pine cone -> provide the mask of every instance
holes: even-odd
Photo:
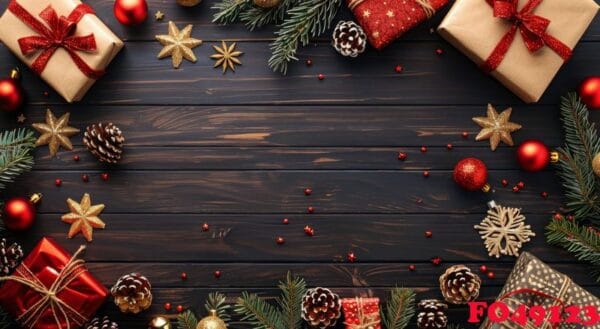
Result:
[[[334,326],[341,315],[341,301],[338,295],[326,288],[318,287],[316,288],[308,289],[302,300],[302,318],[307,321],[310,327],[315,328],[322,329]]]
[[[84,135],[83,142],[91,153],[98,158],[101,162],[116,163],[121,159],[123,151],[123,144],[125,140],[120,129],[112,123],[98,123],[87,127]]]
[[[264,9],[268,9],[276,7],[281,3],[281,0],[253,0],[253,3],[254,5]]]
[[[149,308],[152,302],[151,283],[147,278],[139,273],[133,273],[122,276],[112,288],[111,293],[114,298],[115,303],[123,313],[131,313],[136,314]]]
[[[439,300],[431,299],[420,301],[418,305],[419,312],[417,316],[417,322],[418,328],[423,329],[443,329],[447,328],[448,320],[446,315],[446,311],[448,307],[445,303]]]
[[[93,319],[87,324],[83,327],[86,329],[118,329],[119,327],[117,323],[113,322],[106,316],[104,316],[101,321],[99,317],[97,317]]]
[[[9,275],[20,263],[23,257],[23,252],[20,244],[14,243],[7,247],[7,240],[3,238],[0,241],[0,270],[3,275]]]
[[[363,30],[359,25],[352,21],[340,21],[335,28],[333,33],[332,42],[333,47],[335,48],[337,52],[344,56],[356,57],[365,51],[367,38]]]
[[[447,302],[454,304],[465,304],[476,299],[479,295],[481,283],[481,278],[467,267],[463,265],[455,265],[446,269],[445,273],[440,276],[439,281],[442,294]]]

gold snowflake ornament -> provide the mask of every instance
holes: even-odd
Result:
[[[222,68],[223,74],[225,74],[228,68],[235,73],[235,65],[242,65],[242,64],[238,57],[244,53],[236,50],[235,51],[236,43],[232,43],[229,47],[223,40],[221,47],[213,45],[213,47],[216,52],[215,54],[211,55],[211,58],[217,60],[214,66],[215,68],[221,66]]]
[[[168,26],[168,35],[156,35],[156,39],[164,46],[157,56],[160,59],[170,56],[172,57],[172,64],[175,69],[179,68],[184,58],[185,59],[191,62],[196,62],[197,59],[192,49],[202,44],[202,40],[191,38],[191,36],[193,25],[187,25],[181,32],[172,21],[169,21]]]
[[[487,113],[487,117],[475,117],[471,119],[482,128],[476,138],[477,141],[489,139],[491,150],[494,151],[498,146],[501,141],[511,146],[515,145],[510,134],[522,128],[521,125],[508,121],[512,112],[512,108],[508,108],[499,114],[491,104],[488,104]]]
[[[61,146],[65,149],[72,150],[73,146],[69,138],[79,133],[79,129],[68,126],[68,124],[70,113],[68,112],[64,114],[58,119],[53,114],[50,109],[47,109],[45,120],[45,123],[35,123],[31,126],[36,130],[41,133],[35,144],[36,147],[44,145],[49,145],[50,156],[54,157]]]
[[[479,225],[475,225],[474,228],[479,231],[489,255],[498,258],[503,255],[519,256],[519,250],[523,244],[529,241],[531,237],[535,236],[535,233],[531,231],[531,226],[525,224],[525,216],[521,214],[521,210],[517,208],[505,207],[497,205],[492,200],[489,204],[489,208],[487,215]]]
[[[62,216],[62,221],[72,225],[68,233],[68,238],[72,238],[81,232],[88,242],[91,242],[93,238],[93,229],[105,229],[105,224],[98,216],[105,208],[104,204],[92,205],[90,195],[86,192],[82,198],[81,202],[79,203],[69,198],[67,202],[70,212]]]

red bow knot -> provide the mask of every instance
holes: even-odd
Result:
[[[9,8],[10,11],[23,22],[39,34],[39,35],[25,37],[19,39],[18,41],[22,55],[29,56],[41,51],[34,61],[31,66],[32,70],[38,74],[43,72],[50,59],[59,48],[63,48],[70,56],[81,71],[83,73],[90,78],[97,79],[104,74],[104,70],[95,70],[86,64],[76,52],[78,51],[89,52],[96,51],[96,42],[93,34],[82,36],[75,36],[74,34],[78,23],[85,14],[94,14],[93,9],[87,5],[83,4],[78,5],[71,13],[69,17],[59,16],[53,8],[49,6],[38,15],[46,25],[39,21],[28,12],[14,0],[10,1]]]
[[[533,14],[534,9],[544,0],[530,0],[519,12],[518,7],[518,0],[487,0],[488,4],[493,7],[493,13],[494,17],[505,19],[512,23],[510,30],[504,35],[492,53],[484,63],[481,68],[488,73],[494,71],[501,63],[513,42],[517,31],[519,31],[527,48],[530,52],[535,52],[546,46],[550,48],[566,61],[572,56],[572,50],[567,46],[557,39],[546,33],[546,32],[551,21],[546,18]]]

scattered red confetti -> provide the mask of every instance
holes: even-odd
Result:
[[[222,274],[221,271],[217,270],[214,272],[214,277],[218,279],[219,278],[220,278]]]
[[[313,206],[309,206],[307,209],[307,212],[310,214],[314,213],[315,210]]]
[[[416,266],[412,264],[408,266],[409,271],[414,271],[416,270]]]
[[[284,218],[282,221],[282,223],[286,225],[289,224],[289,219],[288,218]]]
[[[168,302],[164,304],[164,308],[166,311],[170,311],[172,307],[171,303]]]
[[[403,71],[403,67],[400,65],[396,65],[394,69],[396,73],[401,73]]]
[[[520,189],[516,184],[515,186],[513,186],[512,190],[515,194],[516,193],[520,191]]]
[[[73,160],[77,162],[78,161],[80,160],[80,156],[78,155],[74,155],[73,158]]]
[[[356,262],[357,258],[354,252],[352,251],[350,252],[348,252],[347,256],[347,260],[351,263],[352,263]]]
[[[318,74],[318,79],[321,81],[325,79],[325,75],[321,73],[322,74]]]
[[[520,181],[517,183],[517,186],[520,188],[518,189],[523,189],[525,187],[524,182]]]
[[[87,182],[85,183],[89,182],[89,175],[85,174],[84,173],[81,177],[83,182]]]
[[[422,146],[420,149],[422,153],[426,153],[427,151],[427,147],[426,146]]]
[[[431,231],[426,231],[425,233],[425,237],[427,238],[431,238],[433,234],[432,233]]]
[[[305,63],[306,63],[307,66],[311,66],[313,63],[312,59],[310,58],[308,58]]]
[[[402,161],[406,160],[407,156],[407,154],[403,152],[399,152],[398,155],[398,160]]]
[[[435,51],[435,52],[437,55],[441,55],[444,54],[444,50],[440,48],[437,48]]]
[[[448,150],[452,150],[453,149],[453,145],[449,143],[446,145],[446,147]]]
[[[187,274],[186,272],[182,272],[181,275],[181,279],[183,280],[187,280]]]
[[[487,277],[491,279],[494,279],[495,277],[495,273],[491,271],[487,273]]]
[[[109,174],[107,173],[102,173],[101,175],[101,179],[104,181],[108,181],[109,179]]]
[[[202,226],[202,231],[209,231],[210,226],[209,225],[208,223],[203,223]]]
[[[178,313],[182,313],[184,310],[183,306],[181,305],[177,305],[176,309]]]
[[[488,270],[486,265],[481,265],[479,268],[481,272],[485,273]]]
[[[540,192],[542,193],[540,194],[542,198],[547,199],[549,195],[547,192],[543,191],[544,192]]]
[[[501,182],[501,183],[503,186],[507,186],[508,185],[508,181],[506,179],[502,179]]]
[[[309,236],[314,236],[314,230],[311,226],[307,225],[304,228],[304,233]]]
[[[442,261],[441,257],[435,257],[431,259],[431,263],[436,266],[440,265],[442,262]]]
[[[276,238],[276,243],[280,245],[284,244],[285,242],[284,238],[280,236]]]
[[[312,193],[313,192],[311,188],[306,188],[304,189],[304,193],[306,196],[310,196]]]
[[[463,131],[461,135],[463,137],[461,138],[467,139],[469,137],[469,133],[465,131]]]
[[[55,185],[56,187],[60,187],[62,184],[62,180],[60,179],[55,179]]]
[[[429,177],[430,174],[429,171],[425,171],[424,170],[423,175],[425,178]]]

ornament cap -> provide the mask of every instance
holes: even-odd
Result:
[[[209,312],[210,316],[213,316],[218,317],[218,315],[217,310],[213,309],[212,308]]]
[[[20,70],[16,67],[12,69],[11,68],[10,75],[9,73],[10,78],[16,80],[20,80],[21,74],[20,75]]]
[[[29,201],[34,205],[38,204],[42,199],[43,195],[42,193],[35,193],[30,197]]]
[[[559,161],[560,157],[558,152],[557,151],[553,151],[551,152],[550,153],[550,162],[553,163],[557,163]]]
[[[487,183],[482,187],[481,191],[482,190],[485,194],[486,193],[490,192],[491,188],[491,185]]]
[[[155,328],[160,329],[171,329],[172,327],[169,319],[165,317],[161,316],[157,316],[153,318],[152,317],[149,328],[151,329]]]
[[[499,206],[498,205],[494,200],[490,200],[487,204],[488,208],[490,209],[494,209]]]

